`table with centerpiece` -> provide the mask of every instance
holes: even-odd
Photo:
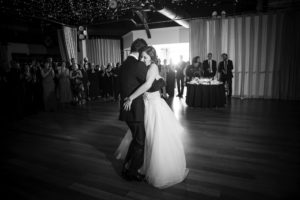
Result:
[[[193,107],[207,107],[211,108],[216,107],[222,107],[226,104],[226,100],[225,89],[223,83],[219,81],[211,79],[205,78],[199,78],[195,77],[191,81],[187,83],[187,91],[186,102],[188,106]]]

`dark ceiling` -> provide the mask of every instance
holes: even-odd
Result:
[[[247,13],[253,13],[279,9],[294,8],[299,8],[299,0],[288,0],[284,1],[278,0],[188,0],[96,0],[0,0],[0,20],[2,28],[19,27],[25,26],[51,30],[64,25],[77,27],[81,25],[87,26],[89,36],[98,35],[98,36],[119,37],[132,30],[144,29],[146,24],[151,28],[155,28],[173,26],[179,26],[173,20],[158,12],[162,9],[167,8],[178,18],[188,19],[202,17],[210,17],[213,11],[220,13],[224,10],[227,15],[237,15]]]

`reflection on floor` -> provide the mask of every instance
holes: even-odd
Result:
[[[299,198],[299,161],[300,145],[299,134],[300,102],[295,102],[264,100],[242,100],[233,98],[224,108],[213,109],[193,108],[187,107],[184,99],[176,97],[168,100],[176,116],[185,128],[186,132],[183,137],[186,154],[187,164],[190,170],[189,175],[185,181],[165,190],[158,190],[144,183],[128,182],[120,177],[121,162],[115,160],[113,154],[127,128],[125,123],[118,121],[118,103],[108,102],[93,102],[83,107],[69,107],[53,113],[41,113],[27,117],[19,121],[2,133],[6,152],[1,165],[1,172],[6,175],[2,180],[5,185],[5,190],[11,198],[26,199],[85,199],[213,199],[288,199],[295,195]]]

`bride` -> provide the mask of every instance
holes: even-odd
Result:
[[[166,188],[183,181],[186,177],[188,173],[183,145],[181,140],[180,135],[184,130],[177,120],[174,114],[165,101],[160,96],[160,89],[165,86],[165,82],[159,74],[158,66],[156,65],[157,59],[156,52],[154,48],[150,46],[143,48],[141,59],[149,68],[147,74],[146,82],[142,85],[132,94],[128,97],[123,106],[125,110],[130,110],[132,101],[140,95],[144,93],[145,115],[145,128],[146,134],[143,166],[139,170],[141,174],[145,174],[145,178],[147,182],[158,188]],[[120,144],[116,152],[117,159],[123,159],[126,155],[131,139],[132,139],[130,129],[129,129]]]

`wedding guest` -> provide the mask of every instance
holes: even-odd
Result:
[[[89,66],[91,67],[88,71],[89,87],[89,93],[91,100],[95,100],[99,94],[99,77],[98,73],[95,68],[95,66],[93,63]]]
[[[72,64],[73,68],[70,73],[71,84],[73,96],[73,100],[75,104],[77,104],[81,105],[85,103],[84,99],[83,101],[84,95],[84,87],[82,81],[82,73],[80,69],[78,68],[77,64]]]
[[[53,59],[52,57],[48,57],[47,60],[48,64],[49,62],[49,67],[53,69],[54,71],[54,67],[53,64],[54,66]]]
[[[212,78],[215,77],[217,69],[217,65],[216,61],[212,59],[212,53],[208,53],[207,58],[208,59],[204,60],[203,65],[203,69],[204,73],[203,76],[206,77]]]
[[[89,61],[88,63],[88,59],[86,56],[83,60],[83,67],[88,71],[90,68]]]
[[[56,97],[58,101],[60,97],[58,96],[60,95],[59,90],[59,83],[58,72],[59,68],[58,70],[58,64],[57,62],[53,62],[52,65],[52,67],[54,71],[55,77],[54,76],[55,89]],[[50,67],[51,69],[51,64]]]
[[[82,82],[84,89],[82,95],[83,93],[83,102],[84,104],[86,100],[89,100],[89,94],[88,81],[89,83],[87,71],[89,67],[89,64],[87,63],[82,64],[84,65],[79,65],[79,68],[82,74]]]
[[[55,90],[54,75],[55,77],[54,70],[50,67],[50,63],[48,61],[44,63],[44,67],[41,71],[42,78],[43,78],[42,82],[43,88],[43,95],[45,111],[55,111],[56,109],[56,99]]]
[[[64,60],[61,64],[61,67],[58,71],[58,78],[59,92],[60,102],[64,104],[65,103],[70,103],[72,100],[72,96],[70,80],[70,73],[68,69],[66,67],[66,63]]]
[[[24,105],[23,103],[25,114],[31,114],[31,113],[33,110],[33,78],[31,73],[31,69],[29,64],[25,64],[24,68],[23,77],[23,82],[24,100]]]
[[[233,67],[233,63],[232,61],[228,59],[228,55],[225,53],[221,54],[223,61],[220,62],[218,66],[219,80],[223,82],[226,88],[227,85],[228,91],[228,97],[231,97],[232,93],[232,84],[233,72],[232,74]]]
[[[113,77],[112,70],[112,66],[110,62],[107,66],[106,71],[105,69],[104,82],[104,98],[108,99],[106,100],[111,100],[113,97],[113,84],[112,80],[113,82],[112,75]]]
[[[186,70],[186,82],[192,81],[191,80],[195,77],[200,77],[200,66],[201,64],[200,60],[200,56],[197,56],[192,59],[192,65],[189,65]]]
[[[41,64],[35,60],[32,63],[31,74],[32,72],[33,80],[33,104],[35,105],[34,108],[34,112],[37,112],[43,110],[44,107],[43,102],[43,90],[42,81],[43,79],[41,75]]]
[[[175,83],[175,68],[173,62],[172,64],[172,60],[170,60],[170,62],[168,66],[167,67],[167,71],[166,88],[166,92],[169,96],[170,97],[174,97]]]
[[[160,67],[159,73],[160,75],[164,80],[166,83],[167,79],[167,69],[168,71],[167,66],[168,68],[167,63],[167,59],[164,59],[163,62],[162,66],[161,64]],[[166,86],[162,87],[161,91],[163,98],[167,98]]]
[[[95,67],[95,71],[98,72],[100,71],[100,65],[96,65]]]
[[[105,86],[105,71],[106,69],[104,65],[102,64],[100,67],[100,69],[98,73],[99,75],[99,92],[101,97],[104,98]]]
[[[187,64],[183,61],[183,57],[184,56],[180,55],[180,61],[176,67],[176,78],[178,94],[177,96],[181,98],[183,96],[184,88],[184,72],[186,65]]]
[[[120,79],[119,81],[120,69],[121,65],[119,62],[115,65],[117,66],[112,69],[113,77],[113,82],[114,96],[114,100],[117,101],[119,100],[120,88]]]

